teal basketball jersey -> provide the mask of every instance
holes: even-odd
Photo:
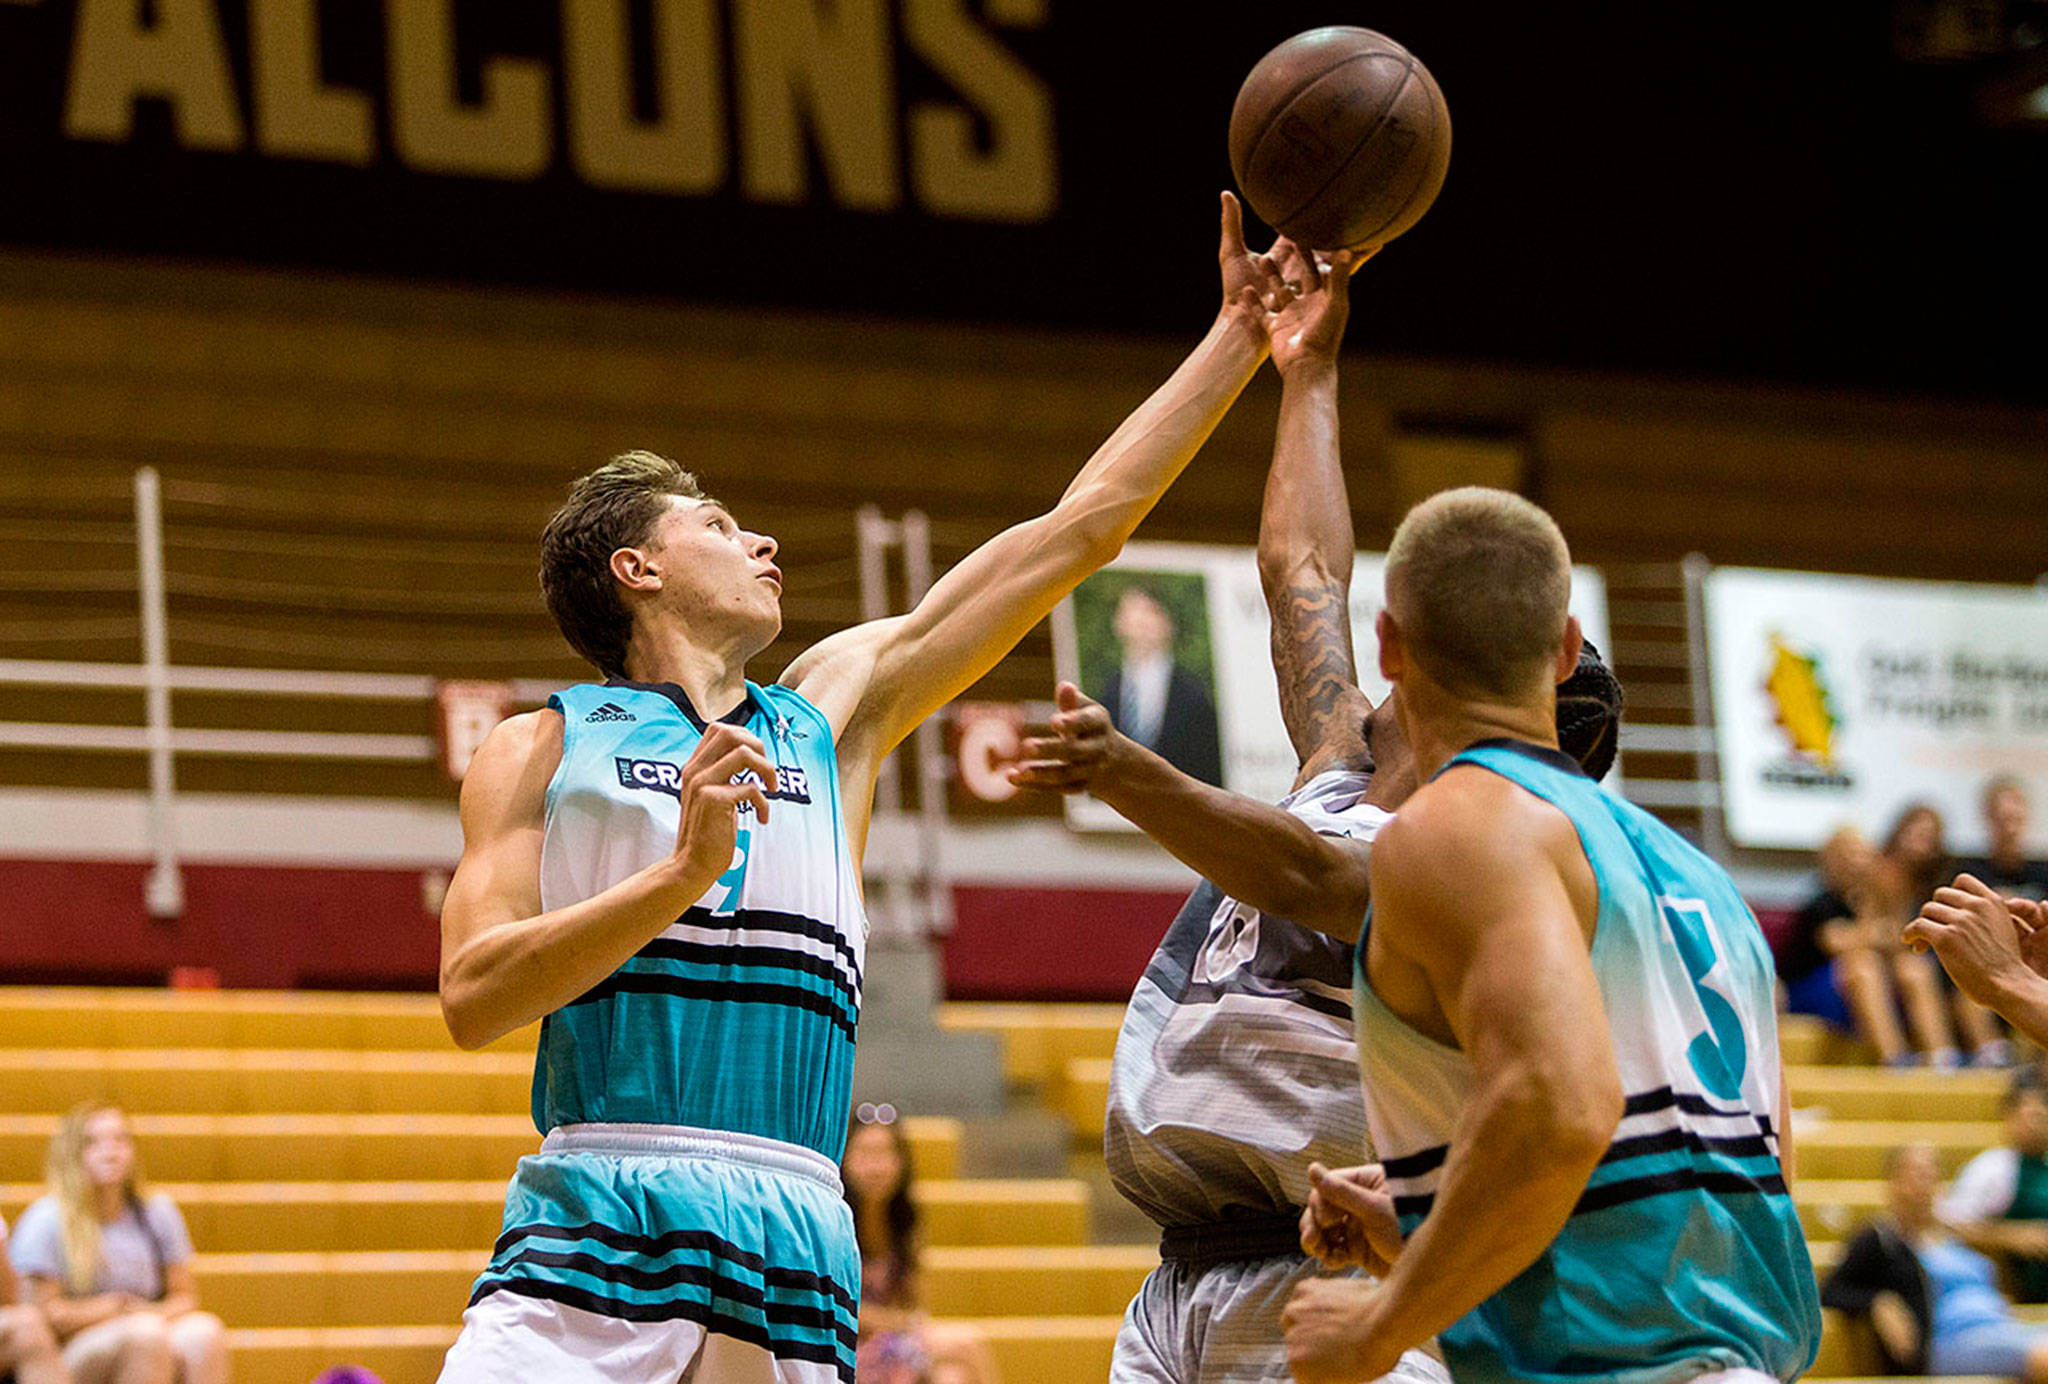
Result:
[[[1625,1115],[1564,1230],[1536,1262],[1440,1337],[1449,1367],[1460,1383],[1516,1380],[1670,1384],[1710,1371],[1746,1369],[1793,1381],[1813,1362],[1822,1330],[1813,1268],[1779,1160],[1776,1116],[1781,1075],[1771,959],[1760,928],[1726,872],[1649,814],[1600,790],[1568,756],[1513,741],[1489,741],[1463,751],[1445,766],[1478,765],[1554,805],[1572,820],[1598,882],[1598,915],[1591,951],[1626,1096]],[[1366,946],[1359,945],[1355,1011],[1370,1133],[1387,1172],[1403,1227],[1412,1232],[1431,1208],[1453,1132],[1475,1087],[1466,1056],[1416,1032],[1380,1003],[1365,973]]]
[[[541,1131],[583,1123],[672,1125],[752,1135],[810,1148],[837,1163],[845,1141],[867,924],[842,812],[833,736],[822,714],[789,688],[748,684],[746,700],[725,719],[756,734],[779,769],[767,822],[742,804],[732,867],[692,906],[605,981],[544,1020],[537,1053],[532,1112]],[[615,682],[566,688],[548,703],[565,718],[562,760],[547,793],[541,881],[542,906],[553,909],[588,899],[673,852],[678,832],[680,771],[700,740],[705,723],[677,686]]]

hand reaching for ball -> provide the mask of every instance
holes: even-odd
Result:
[[[1253,254],[1245,244],[1242,207],[1233,193],[1222,192],[1221,239],[1219,257],[1223,295],[1223,312],[1233,316],[1257,334],[1263,346],[1266,339],[1266,318],[1284,305],[1290,296],[1283,273],[1272,252]]]
[[[1349,314],[1349,280],[1358,267],[1377,252],[1377,246],[1362,252],[1343,250],[1332,255],[1305,252],[1285,236],[1277,241],[1270,254],[1281,274],[1285,296],[1265,320],[1274,365],[1284,375],[1302,361],[1335,362]]]

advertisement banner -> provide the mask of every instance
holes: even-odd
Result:
[[[1984,784],[1996,774],[2018,775],[2035,803],[2048,805],[2048,591],[2038,588],[1919,582],[1724,567],[1707,576],[1705,599],[1717,741],[1728,833],[1745,847],[1811,849],[1845,823],[1880,839],[1907,804],[1925,800],[1943,812],[1951,851],[1972,854],[1985,846],[1979,804]],[[2034,845],[2046,845],[2044,814],[2036,814]]]
[[[1270,623],[1253,548],[1133,542],[1116,562],[1084,582],[1054,614],[1053,631],[1058,674],[1118,713],[1126,702],[1124,680],[1145,647],[1165,647],[1170,671],[1139,712],[1149,724],[1128,730],[1193,776],[1271,802],[1290,792],[1298,764],[1284,725],[1270,652]],[[1389,689],[1378,673],[1374,627],[1384,593],[1384,556],[1360,553],[1353,573],[1350,610],[1360,687],[1377,703]],[[1572,605],[1589,639],[1609,649],[1606,591],[1599,572],[1582,566],[1574,571]],[[1089,797],[1069,797],[1069,823],[1087,829],[1121,827],[1122,818]],[[1605,781],[1618,792],[1619,769]]]

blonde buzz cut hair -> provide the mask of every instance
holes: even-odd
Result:
[[[1394,535],[1385,566],[1386,605],[1416,659],[1433,679],[1452,691],[1511,698],[1527,694],[1537,678],[1547,685],[1568,624],[1571,558],[1563,534],[1541,507],[1512,492],[1482,487],[1462,487],[1441,492],[1411,508]]]

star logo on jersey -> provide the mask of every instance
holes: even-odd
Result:
[[[775,739],[781,742],[788,743],[808,739],[807,734],[798,728],[785,716],[778,714],[772,724],[772,733]]]
[[[611,722],[637,722],[637,716],[614,703],[606,702],[590,712],[585,718],[586,723]]]

